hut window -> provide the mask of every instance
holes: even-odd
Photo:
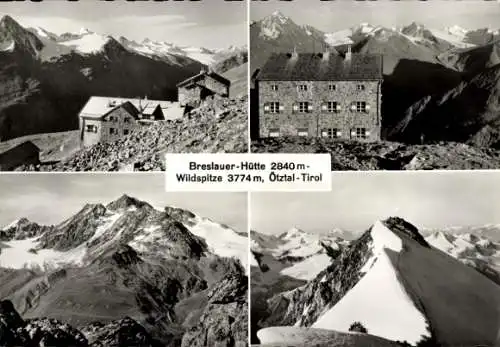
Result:
[[[98,126],[94,125],[90,124],[92,125],[86,125],[86,132],[90,132],[97,133],[97,127]]]

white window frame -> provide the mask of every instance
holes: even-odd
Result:
[[[366,139],[370,136],[370,132],[367,128],[361,127],[355,127],[357,128],[353,128],[351,132],[351,136],[357,139]]]
[[[369,108],[367,110],[367,103],[364,101],[355,101],[353,105],[353,111],[360,113],[366,113]]]
[[[280,129],[278,128],[273,128],[269,129],[269,137],[280,137]]]
[[[302,113],[307,113],[311,111],[311,106],[309,102],[307,101],[297,102],[297,112]]]
[[[322,129],[322,137],[337,139],[341,137],[342,135],[342,133],[339,128],[326,128]]]
[[[274,91],[278,91],[279,87],[278,88],[278,84],[272,84],[271,86],[271,90]]]
[[[308,137],[309,135],[309,129],[307,128],[298,128],[297,131],[297,135],[301,137]]]
[[[335,91],[337,90],[336,85],[337,84],[329,84],[328,87],[329,91]]]
[[[365,89],[365,85],[361,84],[358,84],[357,87],[357,91],[364,91]]]
[[[340,110],[340,106],[338,102],[336,101],[328,101],[326,104],[327,112],[332,113],[338,112]]]
[[[93,124],[87,124],[85,128],[85,132],[96,133],[98,132],[98,128],[97,125]]]
[[[280,113],[281,107],[279,102],[270,102],[268,103],[269,109],[268,113],[274,113],[272,114]]]
[[[117,129],[113,128],[109,128],[109,132],[110,130],[109,134],[112,135],[113,135],[117,134]]]

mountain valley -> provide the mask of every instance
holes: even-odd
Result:
[[[226,226],[179,208],[169,207],[158,209],[143,201],[125,195],[107,204],[87,204],[79,212],[57,225],[42,226],[23,217],[0,230],[0,308],[1,329],[7,333],[0,335],[0,344],[31,346],[123,346],[201,346],[221,344],[238,347],[247,345],[247,237]]]

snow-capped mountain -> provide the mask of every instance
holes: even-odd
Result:
[[[260,234],[256,232],[251,232],[251,237],[252,265],[276,272],[284,276],[302,280],[308,280],[313,278],[331,263],[332,259],[332,253],[339,251],[340,247],[345,246],[348,242],[333,234],[322,235],[313,233],[308,233],[298,228],[294,227],[277,236]]]
[[[170,346],[192,346],[201,341],[213,345],[245,342],[247,338],[247,325],[227,323],[232,321],[245,322],[247,315],[247,291],[248,281],[245,273],[248,256],[248,238],[226,226],[176,207],[155,208],[146,202],[125,195],[107,204],[88,204],[71,217],[54,226],[40,226],[23,218],[6,225],[0,234],[0,301],[0,306],[7,305],[11,313],[28,318],[46,317],[62,327],[63,321],[81,329],[86,340],[76,345],[71,340],[61,341],[56,339],[35,344],[19,341],[35,339],[23,335],[23,329],[30,330],[31,326],[20,319],[17,326],[3,325],[2,329],[15,329],[7,343],[0,335],[0,345],[46,346],[89,346],[95,341],[109,341],[107,345]],[[222,328],[225,332],[211,337],[211,331]],[[47,323],[47,334],[56,328]],[[0,320],[6,311],[0,308]]]
[[[200,256],[205,252],[219,256],[237,259],[245,269],[248,261],[247,251],[248,243],[247,239],[228,227],[223,226],[209,219],[194,215],[180,223],[171,218],[171,213],[157,210],[148,204],[125,195],[105,207],[101,204],[87,205],[74,216],[55,226],[40,226],[23,218],[16,221],[2,229],[5,234],[11,233],[10,239],[3,237],[0,255],[0,267],[16,269],[46,267],[54,269],[64,266],[86,266],[108,249],[124,243],[131,247],[139,254],[160,256],[166,259],[183,256],[187,257]]]
[[[328,267],[306,284],[291,291],[285,291],[268,300],[268,309],[260,319],[260,329],[257,333],[260,343],[291,344],[303,339],[323,336],[324,347],[328,345],[324,339],[331,339],[331,344],[359,337],[368,340],[360,345],[391,345],[390,341],[414,345],[425,342],[429,345],[493,345],[498,342],[498,318],[500,314],[500,286],[477,271],[431,246],[416,227],[400,218],[392,217],[385,220],[376,222],[361,236],[341,252]],[[350,331],[355,322],[365,328],[368,334]],[[372,337],[385,339],[382,344],[377,344]]]
[[[453,228],[443,231],[435,231],[425,238],[432,246],[450,255],[464,263],[476,269],[500,285],[500,239],[498,225],[495,230],[496,235],[490,238],[481,233],[493,229],[490,227],[466,228]]]

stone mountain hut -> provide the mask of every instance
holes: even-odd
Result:
[[[256,76],[255,85],[258,102],[258,121],[259,137],[297,136],[363,140],[367,141],[381,139],[381,114],[382,59],[382,55],[352,54],[350,47],[344,55],[332,50],[326,50],[322,53],[276,53],[271,56]]]

